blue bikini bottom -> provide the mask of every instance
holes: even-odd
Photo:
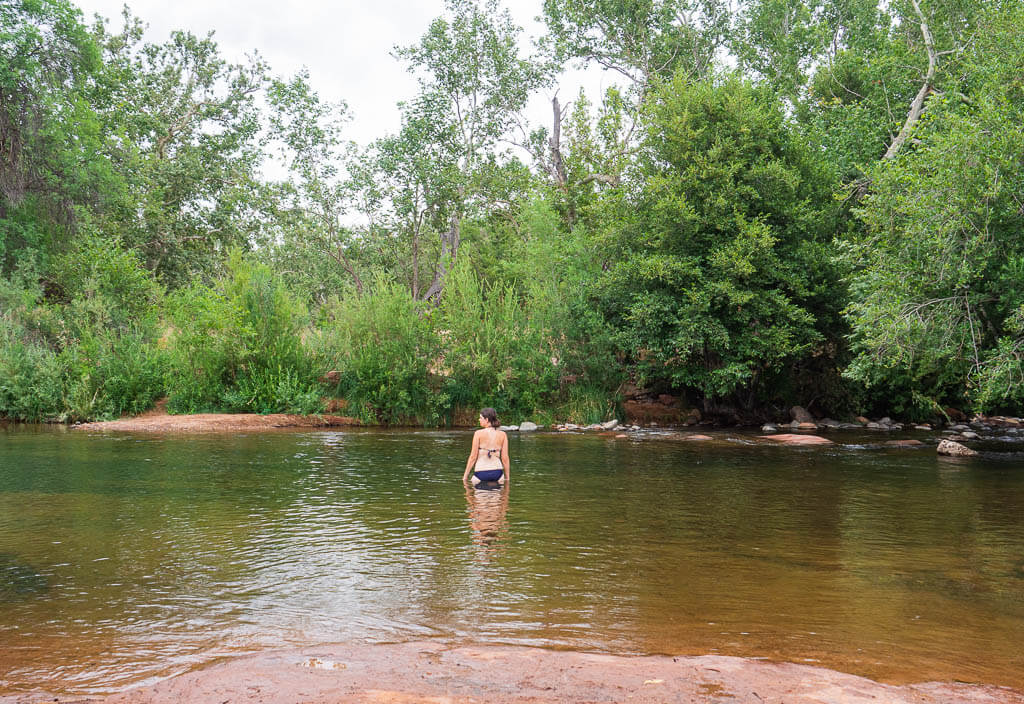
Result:
[[[501,479],[504,473],[502,469],[495,469],[491,470],[484,470],[474,471],[474,474],[477,479],[484,482],[497,481]]]

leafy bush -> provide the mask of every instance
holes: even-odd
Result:
[[[561,342],[560,333],[547,325],[543,314],[523,305],[512,285],[498,285],[487,291],[471,268],[461,264],[450,273],[439,312],[439,327],[443,330],[445,367],[450,370],[446,382],[454,404],[461,407],[486,405],[495,407],[502,414],[516,416],[532,413],[546,404],[559,389]]]
[[[37,422],[59,418],[63,410],[63,387],[61,365],[57,355],[45,347],[23,341],[21,331],[8,320],[0,315],[0,416],[23,421]]]
[[[417,422],[431,424],[439,422],[451,406],[431,368],[439,356],[439,340],[433,329],[426,305],[415,301],[405,288],[396,284],[379,281],[366,295],[334,303],[329,307],[326,320],[319,331],[316,356],[317,362],[325,371],[337,370],[341,376],[337,389],[366,421],[394,424]]]
[[[168,313],[173,325],[170,348],[169,409],[175,412],[193,412],[225,410],[265,413],[280,412],[313,412],[320,409],[320,385],[314,380],[311,361],[301,340],[300,331],[307,317],[303,306],[290,295],[280,280],[268,266],[248,260],[236,251],[229,258],[227,275],[213,287],[195,284],[176,293],[169,300]]]

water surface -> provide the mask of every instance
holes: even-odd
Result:
[[[219,657],[275,647],[346,641],[387,642],[436,638],[446,642],[527,645],[627,654],[731,654],[812,663],[895,683],[940,679],[1024,686],[1024,467],[1020,461],[938,459],[933,450],[864,448],[855,435],[828,449],[763,446],[739,434],[707,442],[544,434],[510,438],[514,477],[508,490],[466,490],[460,479],[471,437],[468,431],[314,431],[192,436],[104,434],[11,427],[0,431],[0,695],[35,688],[64,693],[104,693],[174,674]]]

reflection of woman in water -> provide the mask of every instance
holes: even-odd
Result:
[[[487,562],[498,553],[507,542],[508,534],[507,511],[509,503],[509,487],[486,489],[488,488],[471,486],[466,483],[466,494],[473,542],[480,548],[479,557]]]
[[[492,408],[484,408],[478,417],[481,428],[474,433],[472,448],[466,464],[463,480],[468,481],[472,470],[472,481],[475,486],[480,482],[493,482],[506,483],[509,479],[509,463],[507,434],[499,429],[496,411]]]

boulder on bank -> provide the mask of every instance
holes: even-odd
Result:
[[[938,445],[937,450],[939,455],[958,457],[963,457],[976,456],[978,452],[956,442],[944,438]]]
[[[790,411],[793,421],[799,423],[814,423],[814,418],[807,410],[800,406],[793,406]]]
[[[538,425],[532,422],[528,421],[524,421],[519,425],[518,430],[521,432],[530,432],[538,430]]]

